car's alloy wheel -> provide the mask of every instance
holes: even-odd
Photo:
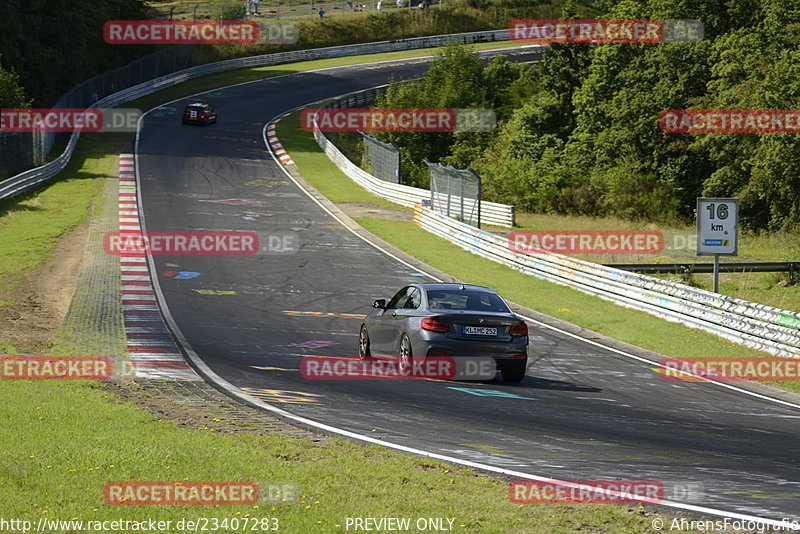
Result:
[[[370,358],[370,344],[367,329],[365,325],[362,325],[359,336],[359,358],[363,360]]]
[[[413,357],[411,344],[409,338],[404,334],[401,340],[398,367],[399,372],[402,374],[410,373],[413,368]]]

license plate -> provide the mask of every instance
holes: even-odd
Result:
[[[462,332],[466,335],[496,336],[497,336],[497,328],[491,327],[465,326]]]

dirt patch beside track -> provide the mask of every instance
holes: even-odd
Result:
[[[9,305],[0,307],[0,338],[15,347],[20,354],[39,354],[47,351],[67,313],[78,279],[89,233],[89,223],[84,223],[60,238],[58,244],[48,258],[32,272],[20,275],[9,284],[10,289],[0,294],[0,300],[11,301]]]

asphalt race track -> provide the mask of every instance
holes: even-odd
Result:
[[[155,256],[156,274],[169,310],[189,344],[214,372],[254,397],[310,419],[402,445],[533,474],[567,480],[627,479],[699,484],[691,495],[666,494],[680,502],[774,519],[800,519],[800,406],[783,404],[713,384],[663,381],[646,363],[535,323],[531,324],[531,345],[528,376],[522,384],[426,381],[304,381],[297,371],[302,355],[356,356],[359,315],[367,313],[374,298],[388,298],[406,283],[431,279],[355,236],[309,198],[282,170],[265,148],[261,134],[266,121],[296,106],[399,79],[419,76],[426,63],[416,60],[302,73],[213,91],[203,97],[220,113],[216,126],[182,126],[179,113],[191,98],[163,106],[145,116],[137,150],[143,215],[147,230],[251,230],[263,235],[291,235],[300,245],[294,253],[265,253],[252,256]]]

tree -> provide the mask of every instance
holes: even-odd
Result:
[[[483,65],[478,56],[467,47],[459,46],[449,46],[444,49],[431,63],[423,78],[413,82],[391,84],[386,94],[375,103],[376,108],[487,108],[489,100]],[[427,132],[397,133],[376,133],[381,140],[394,143],[401,151],[402,180],[405,184],[428,187],[429,173],[422,160],[442,161],[453,153],[453,143],[463,143],[457,152],[462,153],[469,148],[469,142],[462,141],[478,134],[462,133],[431,133]]]
[[[0,66],[0,108],[25,108],[31,106],[31,102],[26,98],[24,89],[19,83],[19,77],[13,69],[7,70]]]

